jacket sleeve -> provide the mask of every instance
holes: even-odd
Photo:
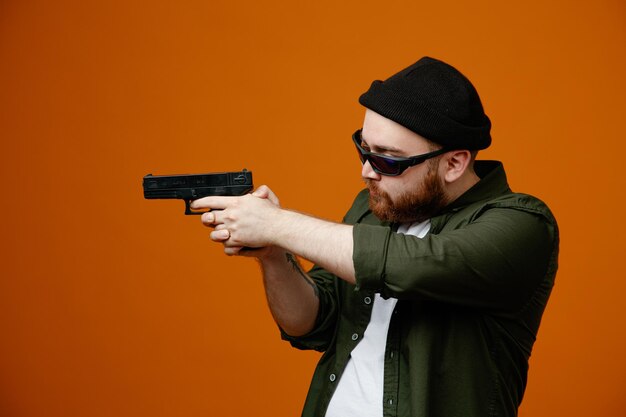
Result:
[[[558,234],[555,223],[549,211],[520,206],[495,205],[485,208],[467,223],[453,230],[443,229],[439,234],[430,234],[422,239],[392,232],[386,227],[358,224],[353,228],[354,244],[353,260],[356,272],[357,289],[372,289],[387,297],[391,296],[401,299],[421,299],[470,307],[509,311],[519,310],[527,303],[535,290],[543,280],[553,278],[550,266],[554,263],[558,246]]]

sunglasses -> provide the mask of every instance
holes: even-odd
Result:
[[[422,163],[427,160],[449,151],[449,149],[444,148],[431,152],[419,155],[407,157],[396,157],[374,153],[366,150],[361,145],[362,141],[361,132],[361,128],[353,134],[352,138],[359,154],[359,157],[362,163],[369,162],[373,170],[379,174],[389,176],[399,176],[407,169],[411,167]]]

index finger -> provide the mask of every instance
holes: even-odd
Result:
[[[234,196],[208,196],[210,197],[205,197],[192,201],[190,205],[191,209],[224,209],[229,207],[232,203],[234,199],[239,198]]]

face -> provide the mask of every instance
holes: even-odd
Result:
[[[441,157],[436,157],[421,164],[409,168],[399,176],[394,177],[381,175],[374,172],[368,161],[363,165],[362,174],[370,193],[369,204],[372,211],[376,216],[383,220],[400,223],[422,221],[431,217],[448,203],[442,177],[439,170],[439,164]],[[374,112],[367,109],[362,132],[363,143],[372,152],[401,157],[423,154],[433,150],[429,144],[424,138],[396,123]]]

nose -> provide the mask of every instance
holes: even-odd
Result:
[[[364,179],[379,180],[380,180],[380,174],[376,173],[371,166],[369,162],[370,161],[365,161],[362,166],[362,172],[361,174]]]

